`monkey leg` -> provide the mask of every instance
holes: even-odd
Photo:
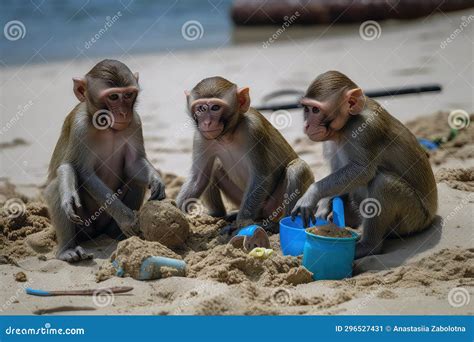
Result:
[[[410,186],[401,178],[385,173],[378,174],[369,184],[365,205],[362,201],[360,208],[360,214],[363,218],[362,227],[363,225],[362,239],[357,243],[356,250],[356,258],[360,258],[372,254],[379,254],[382,250],[384,239],[389,235],[396,235],[401,236],[421,231],[429,225],[433,218],[427,211],[420,198]],[[369,203],[371,204],[373,210],[369,209]]]
[[[285,214],[288,215],[290,214],[296,203],[299,199],[305,193],[308,188],[314,181],[314,177],[309,165],[299,157],[288,164],[286,171],[286,185],[287,183],[285,194],[289,200],[289,204],[285,206]]]
[[[240,205],[243,195],[243,191],[231,180],[222,166],[218,162],[216,164],[209,184],[201,197],[209,210],[209,214],[214,217],[222,217],[226,216],[226,210],[223,203],[221,190],[231,202],[236,205]]]
[[[75,262],[87,259],[92,259],[93,255],[86,252],[81,246],[77,245],[76,239],[77,231],[77,225],[69,219],[61,204],[59,184],[57,179],[54,179],[47,187],[44,192],[44,196],[48,206],[52,224],[55,230],[58,247],[56,255],[58,259],[68,262]]]
[[[294,206],[298,200],[305,192],[310,185],[314,182],[314,178],[310,168],[302,159],[297,158],[289,163],[286,168],[282,181],[268,198],[263,208],[262,213],[265,229],[278,234],[279,228],[279,219],[284,215],[289,215]]]
[[[141,207],[145,198],[146,188],[134,182],[130,182],[125,186],[123,188],[123,192],[121,200],[127,207],[137,212]],[[106,226],[104,232],[106,234],[112,238],[118,240],[122,240],[126,237],[115,220],[111,219]]]

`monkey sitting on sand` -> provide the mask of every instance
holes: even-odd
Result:
[[[403,124],[388,113],[380,104],[364,95],[362,90],[346,76],[336,71],[329,71],[318,76],[309,87],[301,103],[304,109],[304,131],[312,141],[323,141],[324,156],[329,159],[332,174],[312,184],[293,209],[292,217],[301,214],[305,227],[315,220],[315,215],[327,218],[331,212],[330,201],[333,196],[343,196],[345,202],[346,222],[349,226],[356,227],[362,224],[363,230],[362,237],[356,247],[356,258],[381,253],[384,240],[388,235],[402,236],[421,231],[430,226],[436,214],[438,200],[435,179],[426,154],[415,137]],[[365,210],[371,207],[376,211]]]
[[[80,102],[66,118],[49,166],[47,186],[44,193],[58,241],[57,258],[71,263],[93,257],[77,244],[79,239],[89,239],[105,232],[114,237],[130,236],[138,234],[138,220],[135,211],[141,207],[147,187],[151,190],[151,199],[163,199],[165,195],[164,185],[158,173],[147,159],[145,152],[140,118],[134,108],[139,91],[137,73],[133,74],[125,64],[114,60],[102,60],[83,77],[74,79],[74,93]]]

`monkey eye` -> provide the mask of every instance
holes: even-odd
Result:
[[[218,105],[213,105],[211,108],[212,111],[218,111],[221,107]]]
[[[317,107],[312,107],[312,112],[315,113],[319,113],[320,111],[321,110]]]
[[[115,94],[111,94],[107,97],[111,100],[114,101],[118,99],[119,97],[119,95],[114,93]]]
[[[306,106],[304,106],[304,112],[309,112],[309,108]]]
[[[132,97],[134,93],[130,92],[128,93],[127,93],[123,96],[128,99],[132,98]]]

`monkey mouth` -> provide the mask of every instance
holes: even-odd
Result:
[[[207,139],[214,139],[218,137],[221,133],[224,130],[221,128],[217,128],[219,129],[207,130],[202,130],[200,131],[203,136]]]

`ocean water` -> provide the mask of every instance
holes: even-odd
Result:
[[[76,58],[92,58],[151,52],[224,46],[231,43],[232,24],[229,12],[232,0],[99,0],[0,0],[0,23],[1,27],[0,50],[0,65],[4,66],[21,64],[42,63],[57,60]]]

